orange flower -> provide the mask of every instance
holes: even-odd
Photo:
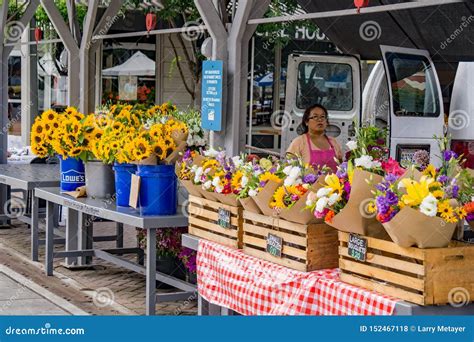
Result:
[[[465,203],[464,207],[463,207],[467,214],[474,213],[474,202],[471,202],[466,204]]]
[[[332,220],[335,215],[335,212],[331,210],[329,210],[325,216],[324,221],[328,223],[332,223]]]

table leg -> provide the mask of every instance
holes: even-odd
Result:
[[[39,217],[38,219],[39,213],[39,199],[34,196],[34,193],[31,200],[32,209],[31,224],[31,257],[33,261],[38,261],[39,257],[38,258],[39,250],[39,223],[38,225]]]
[[[49,276],[53,275],[54,247],[54,230],[53,217],[54,203],[48,201],[46,205],[46,246],[45,261],[45,265],[46,275]]]
[[[93,224],[92,220],[92,216],[84,213],[79,214],[79,237],[78,241],[79,246],[78,246],[80,250],[92,249],[93,245],[93,238],[92,233],[93,235],[92,228]],[[79,260],[79,264],[82,266],[90,265],[92,261],[92,257],[88,256],[89,257],[81,257]]]
[[[208,316],[209,314],[209,303],[200,295],[198,295],[198,316]]]
[[[55,203],[53,218],[55,227],[59,227],[59,216],[60,206],[56,204]]]
[[[123,223],[116,222],[116,248],[123,248],[123,237],[124,232]]]
[[[78,248],[79,214],[77,211],[72,209],[68,207],[67,210],[66,233],[66,242],[65,249],[66,251],[77,250]],[[77,257],[66,257],[65,262],[66,266],[72,266],[77,265],[78,260]]]
[[[4,227],[2,228],[7,228],[7,226],[10,226],[11,222],[12,221],[8,218],[4,216],[10,214],[6,212],[5,213],[4,207],[5,209],[5,203],[11,199],[11,195],[10,188],[8,185],[4,184],[0,184],[0,216],[3,216],[4,218],[0,220],[0,225]]]
[[[154,315],[156,308],[156,229],[147,229],[147,244],[146,248],[147,252],[146,265],[146,315]]]

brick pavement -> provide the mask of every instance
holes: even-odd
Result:
[[[94,259],[94,269],[81,269],[73,270],[65,268],[61,264],[64,260],[56,259],[54,265],[55,277],[46,277],[43,272],[44,248],[40,247],[40,263],[30,261],[30,231],[26,224],[13,220],[12,228],[0,229],[0,264],[4,264],[12,269],[62,297],[88,313],[96,315],[107,315],[134,314],[143,315],[145,311],[145,277],[141,275],[113,265],[98,259]],[[158,303],[156,309],[158,315],[195,315],[197,311],[197,305],[195,300]],[[112,235],[115,231],[115,223],[107,222],[94,223],[94,230],[97,235]],[[124,228],[124,247],[136,247],[135,230],[129,226]],[[96,242],[96,246],[108,248],[114,247],[114,242]],[[97,296],[97,288],[103,297]],[[171,290],[159,290],[159,292],[166,292]],[[39,235],[44,238],[44,233]]]

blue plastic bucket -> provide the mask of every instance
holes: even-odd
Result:
[[[115,180],[116,202],[116,206],[129,207],[129,201],[131,185],[131,178],[133,173],[134,175],[137,169],[137,165],[133,164],[123,164],[115,163],[113,168],[115,173]]]
[[[139,198],[140,214],[143,215],[172,215],[176,214],[178,201],[177,186],[178,182],[175,172],[175,165],[138,165],[138,170],[136,174],[141,177]]]
[[[64,159],[60,157],[60,187],[61,191],[73,191],[80,187],[85,185],[85,171],[83,162],[81,160],[73,158],[68,158]]]

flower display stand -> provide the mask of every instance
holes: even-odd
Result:
[[[339,266],[341,270],[341,280],[347,283],[395,297],[420,305],[453,304],[460,302],[468,302],[474,300],[474,270],[472,266],[474,262],[474,245],[452,241],[448,247],[422,249],[414,247],[403,248],[393,242],[369,237],[362,237],[365,245],[364,250],[365,258],[355,258],[352,251],[357,249],[348,246],[350,234],[343,232],[339,232]]]
[[[287,221],[280,218],[275,218],[251,212],[245,210],[243,214],[243,251],[247,254],[291,268],[300,271],[307,272],[320,269],[333,268],[337,267],[338,262],[337,239],[337,230],[323,223],[300,224]]]
[[[189,195],[189,203],[188,207],[189,219],[189,233],[196,236],[234,248],[241,248],[242,244],[242,207],[229,205],[199,197]]]

